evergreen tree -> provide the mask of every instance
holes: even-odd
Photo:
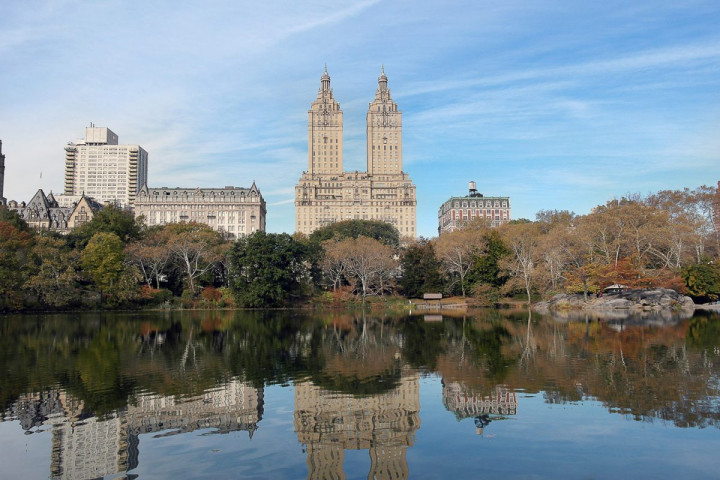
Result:
[[[400,284],[406,297],[421,297],[424,293],[433,292],[438,292],[442,290],[442,277],[440,271],[441,265],[436,256],[433,245],[426,240],[422,239],[417,243],[409,246],[406,250],[401,260],[402,272],[402,276],[400,280]]]
[[[309,264],[306,260],[307,248],[288,234],[270,234],[262,231],[258,231],[247,237],[239,239],[233,247],[229,255],[232,274],[230,285],[239,303],[247,307],[257,307],[280,306],[301,295],[303,284],[309,280]]]

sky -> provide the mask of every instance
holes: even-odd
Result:
[[[90,123],[112,129],[124,144],[140,144],[149,154],[148,183],[150,187],[248,187],[255,181],[267,203],[267,231],[294,232],[294,186],[307,166],[307,112],[317,93],[326,64],[334,94],[344,113],[344,170],[366,170],[365,117],[383,65],[392,95],[403,115],[403,169],[417,185],[418,235],[437,236],[437,208],[450,197],[465,195],[471,180],[485,196],[510,196],[513,218],[534,219],[537,211],[559,209],[585,214],[598,205],[625,195],[716,184],[720,179],[720,1],[644,1],[419,1],[415,0],[305,1],[114,1],[10,0],[3,2],[0,28],[0,138],[6,159],[5,198],[28,202],[39,187],[46,192],[63,192],[65,143],[81,139]]]

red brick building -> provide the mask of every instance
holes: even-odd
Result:
[[[469,184],[469,192],[467,196],[459,197],[452,197],[441,206],[438,213],[438,234],[456,230],[469,221],[480,219],[487,221],[492,226],[497,226],[511,220],[511,210],[509,197],[488,197],[476,191],[476,183],[472,180]]]

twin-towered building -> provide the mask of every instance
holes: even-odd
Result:
[[[308,113],[308,144],[307,171],[303,172],[295,188],[295,232],[308,234],[331,223],[347,220],[376,220],[392,224],[404,238],[417,238],[417,208],[416,187],[403,168],[402,113],[392,98],[384,68],[379,76],[375,97],[369,105],[366,117],[366,171],[345,171],[343,161],[343,113],[330,85],[330,77],[326,68],[321,77],[321,85]],[[91,126],[86,128],[84,139],[68,143],[65,149],[65,181],[63,194],[47,197],[60,205],[48,204],[52,208],[75,207],[82,198],[91,198],[102,204],[112,203],[122,208],[129,208],[148,225],[161,225],[174,222],[191,221],[207,224],[229,238],[238,238],[266,228],[266,203],[254,181],[251,187],[191,188],[173,187],[151,188],[147,187],[148,153],[138,144],[120,144],[117,136],[110,128]],[[483,219],[493,226],[510,221],[510,197],[482,197],[471,182],[470,193],[464,197],[452,197],[440,207],[438,214],[438,234],[451,231],[474,219]],[[72,227],[68,211],[48,210],[42,203],[34,202],[35,210],[23,212],[23,216],[43,217],[35,223],[51,230],[66,231]],[[5,160],[0,142],[0,204],[7,203],[3,195]],[[27,206],[12,202],[18,212]]]
[[[416,187],[402,168],[402,113],[392,99],[384,69],[379,76],[375,98],[369,105],[366,119],[367,125],[367,171],[343,171],[343,114],[330,86],[330,76],[325,68],[317,96],[308,113],[308,170],[304,172],[295,188],[295,232],[309,234],[325,225],[344,220],[377,220],[389,223],[396,227],[402,237],[417,237],[416,206]]]

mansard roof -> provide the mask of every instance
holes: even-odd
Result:
[[[193,188],[171,187],[149,188],[145,186],[141,188],[139,194],[149,195],[161,192],[165,192],[172,195],[184,195],[188,196],[201,194],[199,195],[209,196],[213,195],[226,194],[230,192],[234,195],[239,195],[243,196],[251,194],[260,194],[259,190],[255,184],[253,181],[253,185],[250,188],[242,187],[227,186],[219,188],[201,188],[197,187]]]

